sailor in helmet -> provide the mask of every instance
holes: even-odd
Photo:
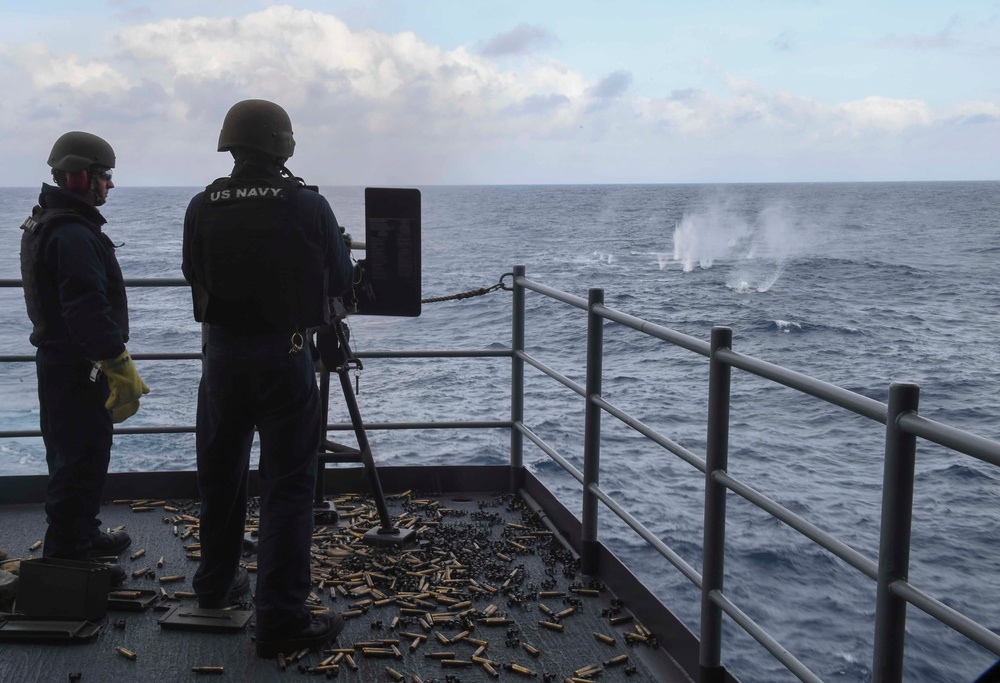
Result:
[[[137,412],[141,395],[149,393],[128,352],[129,328],[126,291],[113,243],[101,228],[106,222],[98,208],[105,203],[111,189],[115,155],[110,143],[89,132],[71,131],[56,139],[48,159],[55,185],[43,184],[37,205],[22,225],[21,269],[27,312],[33,326],[29,341],[35,346],[41,426],[48,469],[46,502],[47,526],[43,551],[45,557],[78,560],[121,554],[132,541],[125,531],[101,532],[98,514],[110,458],[114,423],[123,421]],[[124,580],[124,570],[113,564],[112,583]]]
[[[260,436],[260,525],[257,545],[256,652],[264,658],[320,646],[336,637],[344,627],[342,616],[330,610],[313,615],[305,603],[310,593],[310,556],[317,463],[323,420],[313,358],[306,343],[307,329],[330,322],[329,299],[348,290],[354,273],[349,251],[328,201],[284,168],[295,147],[289,116],[281,106],[263,99],[237,102],[225,116],[217,150],[231,153],[235,161],[231,175],[215,181],[191,200],[184,219],[183,272],[192,288],[195,319],[205,324],[205,350],[197,413],[197,454],[201,507],[200,525],[201,563],[192,583],[202,608],[221,608],[240,600],[249,590],[249,577],[240,562],[246,517],[250,450],[255,426]]]

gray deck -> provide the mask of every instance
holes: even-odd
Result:
[[[402,657],[381,658],[354,651],[355,671],[342,662],[337,677],[360,681],[393,681],[389,667],[411,681],[525,680],[533,676],[508,667],[512,663],[537,675],[537,680],[560,682],[592,664],[603,670],[593,678],[603,682],[688,681],[673,658],[690,659],[693,640],[673,634],[651,604],[619,604],[609,585],[577,574],[574,554],[561,539],[558,516],[535,512],[520,494],[462,491],[425,493],[416,488],[401,496],[390,474],[386,488],[390,512],[396,524],[416,529],[417,545],[404,548],[373,548],[358,537],[378,521],[371,500],[356,494],[329,494],[343,516],[337,527],[316,527],[314,554],[315,577],[328,579],[321,590],[317,586],[318,605],[358,614],[349,619],[336,647],[351,648],[364,641],[394,641]],[[232,634],[163,630],[156,621],[166,613],[153,608],[140,612],[109,612],[96,639],[81,644],[0,644],[0,680],[69,680],[69,674],[82,673],[81,681],[184,681],[198,677],[192,666],[223,666],[229,680],[266,681],[301,675],[330,655],[314,652],[280,670],[277,662],[255,658],[251,628]],[[129,577],[124,588],[189,592],[197,561],[186,557],[185,545],[197,542],[196,534],[180,539],[198,507],[191,500],[159,498],[151,511],[133,512],[130,501],[150,499],[143,496],[105,506],[101,517],[106,526],[126,525],[134,545],[121,556]],[[28,548],[44,534],[44,513],[38,503],[3,506],[0,545],[12,557],[39,556]],[[481,656],[496,663],[497,680],[478,662],[467,668],[453,668],[425,656],[432,652],[453,651],[457,659],[468,660],[480,646],[469,639],[489,642]],[[510,624],[489,624],[484,612],[513,620]],[[160,584],[159,577],[183,575],[178,583]],[[418,612],[432,615],[432,628],[420,623]],[[137,654],[133,662],[116,651],[121,646]],[[604,664],[620,655],[629,655],[626,664]],[[599,641],[595,632],[614,637],[614,645]],[[133,580],[131,573],[146,567],[149,575]],[[540,621],[558,623],[562,630],[549,630]],[[624,595],[636,589],[625,575]],[[612,615],[633,619],[612,626]],[[142,548],[146,553],[133,561],[130,556]],[[185,597],[181,603],[196,607],[196,601]],[[544,607],[563,616],[546,615]],[[524,644],[539,650],[535,657]],[[419,640],[403,632],[426,636]],[[642,623],[639,613],[652,617]],[[155,567],[161,555],[165,566]],[[245,558],[252,569],[254,557]],[[469,630],[467,638],[454,637]]]

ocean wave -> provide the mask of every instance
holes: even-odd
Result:
[[[812,322],[802,322],[780,319],[766,320],[761,327],[764,331],[786,334],[827,333],[842,335],[855,335],[862,334],[861,330],[853,325],[841,324],[828,324]]]

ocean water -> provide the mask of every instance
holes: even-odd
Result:
[[[706,340],[713,324],[733,327],[735,349],[885,402],[892,381],[914,381],[921,386],[921,414],[1000,441],[1000,308],[997,304],[1000,227],[997,182],[967,183],[423,187],[423,297],[437,297],[491,285],[516,264],[526,265],[528,278],[586,298],[588,287],[604,287],[606,305]],[[729,471],[874,560],[877,556],[884,427],[734,371]],[[869,681],[871,676],[875,583],[731,493],[728,510],[726,592],[749,614],[825,681]],[[910,581],[995,631],[1000,631],[1000,472],[981,462],[921,443],[918,453]],[[368,422],[509,418],[509,360],[370,360],[358,377],[360,410]],[[706,360],[608,322],[605,329],[604,396],[700,456],[705,452]],[[703,475],[605,415],[601,485],[662,540],[700,570]],[[501,348],[510,345],[510,294],[498,292],[468,300],[426,304],[419,319],[352,317],[352,341],[358,351],[405,348]],[[182,214],[195,188],[118,188],[103,209],[126,277],[180,277]],[[371,432],[377,463],[506,462],[509,439],[504,431]],[[906,681],[970,681],[995,658],[911,607],[908,612]],[[198,351],[199,335],[186,288],[130,290],[133,352]],[[584,382],[585,314],[528,293],[528,352],[579,382]],[[583,399],[527,368],[525,421],[582,470]],[[601,535],[697,633],[699,591],[603,509]],[[139,363],[152,392],[130,425],[193,425],[199,363],[184,361]],[[111,465],[114,470],[194,469],[193,435],[117,436]],[[0,365],[0,429],[36,428],[39,420],[32,365]],[[745,682],[797,680],[727,619],[723,660]],[[0,218],[8,227],[0,241],[0,278],[18,278],[19,225],[36,198],[36,188],[0,188]],[[0,288],[0,354],[31,354],[21,290]],[[40,438],[0,442],[0,474],[45,472]],[[524,460],[574,511],[580,507],[577,483],[527,441]],[[347,231],[363,237],[363,188],[325,188],[324,192]],[[334,394],[330,421],[349,420]]]

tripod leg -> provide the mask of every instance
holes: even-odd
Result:
[[[351,381],[348,375],[348,368],[342,366],[337,369],[337,373],[340,377],[340,385],[344,392],[344,400],[351,415],[351,422],[354,426],[354,433],[358,440],[358,446],[361,451],[361,460],[364,464],[375,500],[375,505],[378,510],[379,521],[382,525],[374,539],[376,543],[382,541],[394,545],[404,543],[413,533],[413,529],[400,530],[393,526],[385,500],[385,496],[382,492],[382,484],[379,480],[371,447],[368,443],[368,435],[365,431],[365,426],[361,419],[361,412],[358,408],[358,403],[351,388]],[[369,534],[365,534],[366,540]]]
[[[321,432],[320,449],[323,450],[327,440],[327,423],[329,412],[330,371],[324,366],[320,373],[320,391],[322,422]],[[317,476],[315,488],[314,505],[318,507],[324,505],[324,483],[325,463],[320,459],[317,464]]]

